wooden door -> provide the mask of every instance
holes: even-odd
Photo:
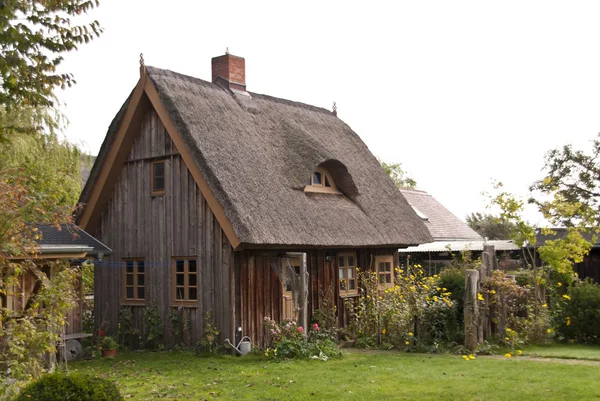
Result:
[[[282,316],[281,321],[292,320],[297,321],[298,314],[294,306],[294,296],[291,283],[293,279],[290,275],[291,273],[288,268],[287,264],[284,260],[284,266],[282,266]],[[300,268],[301,260],[299,257],[289,258],[289,262],[295,274],[300,275]]]

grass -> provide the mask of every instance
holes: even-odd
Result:
[[[535,361],[522,358],[501,359],[496,357],[478,357],[474,360],[464,361],[460,356],[351,351],[346,358],[324,362],[315,360],[274,363],[261,356],[251,355],[242,358],[226,356],[201,357],[190,354],[173,352],[151,353],[123,353],[113,360],[101,359],[71,363],[70,370],[99,374],[115,381],[126,399],[145,400],[164,398],[182,400],[306,400],[404,400],[511,400],[596,399],[600,397],[600,388],[596,384],[599,365],[589,362],[582,364],[568,364],[553,360]]]
[[[600,361],[600,346],[573,344],[551,344],[553,345],[541,346],[527,346],[527,355],[548,358],[574,359],[585,360]]]

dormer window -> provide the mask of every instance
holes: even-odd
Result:
[[[329,193],[338,194],[342,193],[337,189],[333,180],[330,175],[325,169],[321,168],[317,168],[309,179],[308,184],[305,188],[305,192],[312,192]]]

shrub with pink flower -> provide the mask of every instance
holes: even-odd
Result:
[[[279,323],[265,316],[264,321],[265,327],[270,335],[272,344],[264,355],[276,360],[298,358],[303,359],[314,357],[325,360],[330,357],[341,356],[342,354],[335,343],[327,336],[320,333],[320,328],[317,323],[310,326],[308,330],[294,321],[287,321]]]

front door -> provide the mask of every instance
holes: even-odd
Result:
[[[299,281],[301,259],[298,257],[289,258],[289,264],[284,260],[282,268],[282,321],[291,320],[297,320],[298,314],[294,304],[294,296],[298,297],[298,294],[301,288],[294,288],[294,282],[299,286],[300,279]],[[289,270],[290,265],[293,273]]]

